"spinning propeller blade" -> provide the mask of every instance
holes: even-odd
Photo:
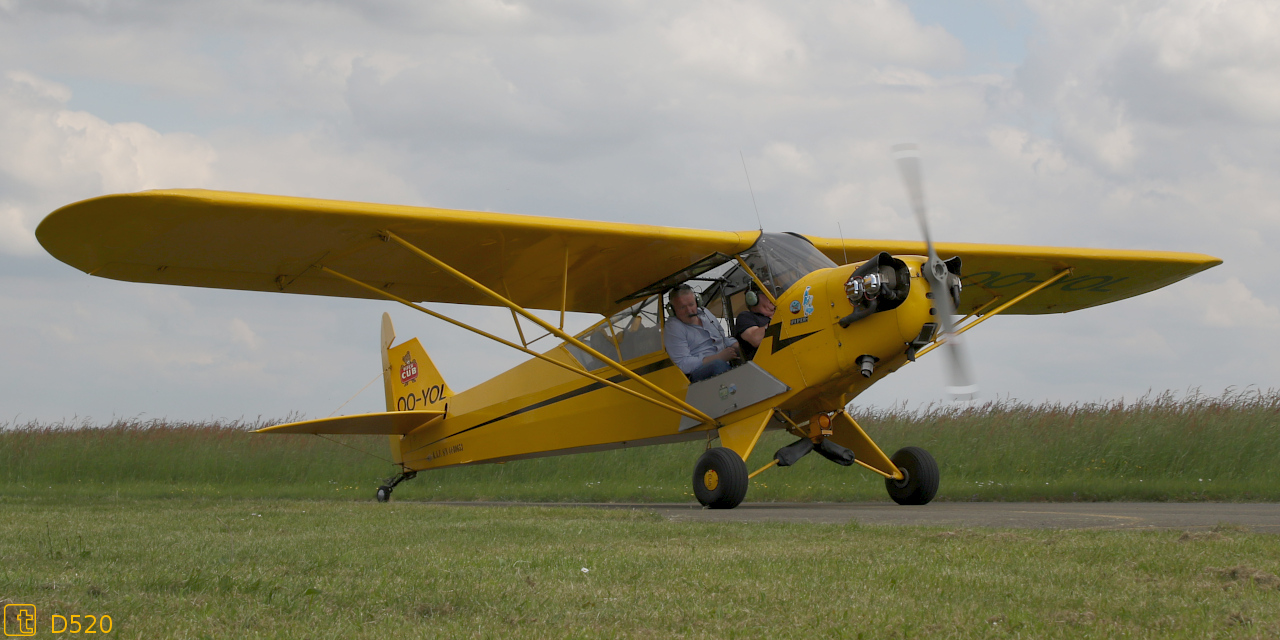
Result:
[[[978,389],[970,370],[959,336],[954,334],[953,305],[948,285],[948,269],[936,254],[930,235],[926,211],[918,147],[914,144],[898,144],[893,147],[893,153],[907,190],[913,211],[919,223],[927,249],[928,261],[925,266],[924,274],[934,293],[933,299],[942,325],[942,335],[938,339],[944,342],[948,354],[947,391],[954,401],[972,401],[976,396]]]

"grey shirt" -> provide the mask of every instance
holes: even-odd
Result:
[[[725,337],[716,318],[706,309],[698,308],[698,316],[702,322],[701,326],[687,324],[675,317],[666,318],[664,334],[664,346],[669,356],[682,372],[689,374],[700,366],[704,358],[718,352],[731,345],[737,344],[737,340]]]

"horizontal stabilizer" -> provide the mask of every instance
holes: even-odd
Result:
[[[442,410],[418,410],[354,415],[328,418],[285,424],[257,430],[256,433],[330,434],[375,435],[403,435],[445,414]]]

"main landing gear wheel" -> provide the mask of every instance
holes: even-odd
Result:
[[[694,494],[703,506],[714,509],[730,509],[739,505],[745,497],[749,482],[746,464],[736,452],[728,448],[719,447],[706,450],[694,466],[693,481]]]
[[[392,492],[392,488],[384,485],[379,487],[376,492],[376,498],[377,502],[384,503],[389,501]]]
[[[935,459],[926,451],[917,447],[905,447],[896,452],[891,458],[892,463],[905,475],[904,480],[896,480],[889,478],[885,479],[886,488],[891,498],[900,505],[923,505],[929,503],[936,495],[939,485],[940,474]]]

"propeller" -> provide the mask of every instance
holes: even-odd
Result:
[[[933,299],[941,322],[943,334],[939,339],[944,341],[948,357],[946,391],[954,401],[965,402],[972,401],[979,390],[968,366],[968,361],[960,340],[960,336],[954,333],[953,304],[947,283],[948,269],[938,256],[931,239],[926,211],[918,146],[909,143],[894,145],[892,150],[909,196],[912,208],[919,223],[927,248],[928,260],[922,272],[935,294]]]

